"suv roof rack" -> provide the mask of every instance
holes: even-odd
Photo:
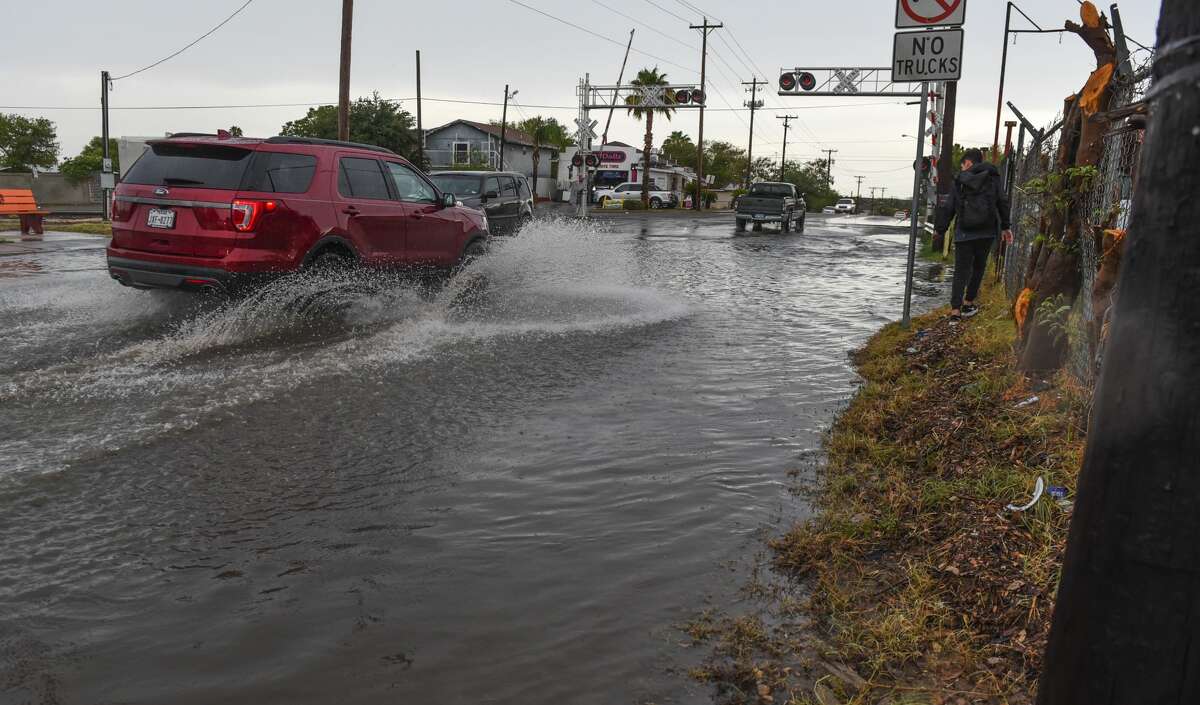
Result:
[[[346,141],[334,140],[318,138],[285,136],[275,136],[266,139],[264,142],[274,144],[309,144],[337,146],[361,149],[382,152],[395,155],[396,153],[392,150],[375,145]]]
[[[165,139],[185,138],[204,137],[217,137],[218,135],[211,133],[189,132],[178,132],[168,135]]]

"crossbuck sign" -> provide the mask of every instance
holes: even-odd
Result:
[[[961,78],[963,34],[961,29],[940,30],[897,33],[894,38],[894,45],[892,61],[892,81],[897,83],[912,82],[957,81]]]

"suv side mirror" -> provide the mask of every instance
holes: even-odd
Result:
[[[484,193],[483,198],[487,200],[498,198],[498,192],[494,190],[491,190]]]
[[[453,207],[457,205],[457,199],[455,195],[451,193],[446,193],[442,195],[441,206],[444,208],[448,208]]]

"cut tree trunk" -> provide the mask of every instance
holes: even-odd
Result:
[[[1200,55],[1185,39],[1200,36],[1200,8],[1194,0],[1163,0],[1160,18],[1150,117],[1124,252],[1105,363],[1102,368],[1038,696],[1038,705],[1095,705],[1099,703],[1136,703],[1140,705],[1200,703],[1200,454],[1200,307],[1195,305],[1200,269],[1200,239],[1194,235],[1200,218],[1200,134],[1200,92],[1196,86]]]
[[[1097,112],[1107,110],[1112,97],[1112,84],[1115,50],[1108,33],[1108,22],[1090,1],[1081,5],[1082,26],[1066,21],[1065,28],[1081,37],[1093,51],[1098,66],[1079,94],[1067,98],[1064,104],[1063,126],[1053,170],[1057,180],[1043,197],[1040,241],[1033,249],[1025,285],[1031,292],[1028,298],[1028,314],[1022,326],[1018,344],[1019,368],[1028,374],[1042,374],[1061,368],[1067,359],[1069,345],[1060,311],[1073,305],[1081,286],[1081,275],[1078,239],[1084,227],[1084,214],[1080,204],[1080,177],[1068,175],[1071,168],[1098,165],[1102,157],[1107,123],[1090,120]]]

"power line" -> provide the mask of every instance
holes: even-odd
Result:
[[[569,26],[597,38],[623,48],[627,45],[623,42],[618,41],[570,21],[561,18],[518,0],[507,0],[511,3],[519,6],[565,25]],[[642,50],[634,48],[633,51],[668,65],[676,67],[691,73],[696,73],[693,69]]]
[[[663,12],[681,21],[690,23],[690,20],[664,7],[653,0],[644,0],[649,4]]]
[[[129,73],[119,76],[111,78],[110,81],[114,82],[118,80],[124,79],[153,68],[179,55],[215,32],[239,14],[255,0],[246,0],[246,2],[231,14],[207,32],[175,52],[153,63]]]

